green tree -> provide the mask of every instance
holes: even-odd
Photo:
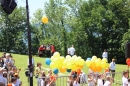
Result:
[[[1,51],[10,52],[11,49],[13,52],[17,52],[21,53],[21,51],[25,53],[27,51],[26,49],[26,45],[25,45],[23,37],[25,32],[26,32],[25,27],[26,29],[26,12],[25,8],[21,7],[17,8],[13,11],[13,13],[9,15],[6,15],[2,10],[0,17],[1,15],[0,22],[2,26],[0,28],[0,32],[1,36],[0,34],[1,38],[0,36],[1,39],[0,39],[2,46]]]

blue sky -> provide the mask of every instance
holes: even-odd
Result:
[[[29,8],[30,16],[32,17],[34,12],[39,8],[44,8],[45,1],[46,2],[50,1],[48,0],[28,0]],[[26,7],[26,0],[17,0],[17,5],[19,6]]]

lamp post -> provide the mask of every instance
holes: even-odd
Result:
[[[26,11],[27,17],[27,21],[28,35],[28,46],[29,60],[29,67],[30,77],[29,82],[30,86],[33,86],[33,70],[31,69],[33,69],[32,65],[32,61],[31,48],[31,33],[30,28],[29,15],[29,11],[28,0],[26,0]]]

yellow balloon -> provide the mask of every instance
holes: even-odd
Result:
[[[53,68],[57,68],[57,64],[53,62],[50,63],[50,68],[55,69]]]
[[[77,66],[79,64],[80,58],[76,57],[78,58],[75,58],[74,62]]]
[[[60,58],[60,53],[58,52],[56,52],[53,54],[54,58]]]
[[[108,61],[106,60],[108,59],[104,58],[103,57],[102,62],[106,62],[105,63]]]
[[[82,59],[78,62],[81,62],[79,64],[80,66],[84,65],[84,60]]]
[[[55,63],[57,63],[61,60],[59,58],[55,58],[53,61]]]
[[[63,62],[64,62],[65,58],[64,57],[60,57],[60,61]]]
[[[45,16],[42,17],[42,22],[45,24],[49,23],[48,22],[48,18]]]
[[[92,56],[92,59],[97,59],[97,57],[96,56]]]
[[[67,69],[71,69],[72,68],[72,64],[68,63],[67,63],[66,67]]]
[[[67,59],[71,58],[71,56],[69,55],[67,55],[66,58]]]
[[[76,65],[72,65],[72,69],[71,67],[72,71],[76,71],[77,70],[77,66]]]
[[[54,61],[55,58],[53,57],[55,56],[51,56],[51,61]]]
[[[106,67],[106,63],[105,62],[101,62],[101,67],[104,68]]]
[[[86,63],[86,64],[89,68],[91,61],[89,60],[87,60]]]

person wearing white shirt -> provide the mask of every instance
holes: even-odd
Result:
[[[70,55],[70,47],[68,47],[67,52],[68,55]]]
[[[102,57],[107,59],[108,61],[108,53],[105,48],[103,54],[102,52]]]
[[[0,83],[5,83],[5,80],[3,76],[3,72],[6,70],[4,68],[0,67]]]
[[[103,84],[102,75],[98,75],[97,86],[103,86]]]
[[[95,86],[95,84],[96,80],[93,78],[92,74],[88,74],[88,86]]]
[[[103,86],[112,86],[112,81],[113,81],[111,77],[109,75],[108,77],[107,75],[106,80]]]
[[[128,72],[126,71],[123,72],[122,82],[123,86],[128,86],[128,78],[127,80],[128,76]]]
[[[114,79],[115,75],[115,59],[112,59],[112,62],[110,64],[110,68],[109,68],[112,74],[112,78]]]
[[[73,45],[72,46],[69,50],[69,53],[72,57],[75,53],[75,49]]]

